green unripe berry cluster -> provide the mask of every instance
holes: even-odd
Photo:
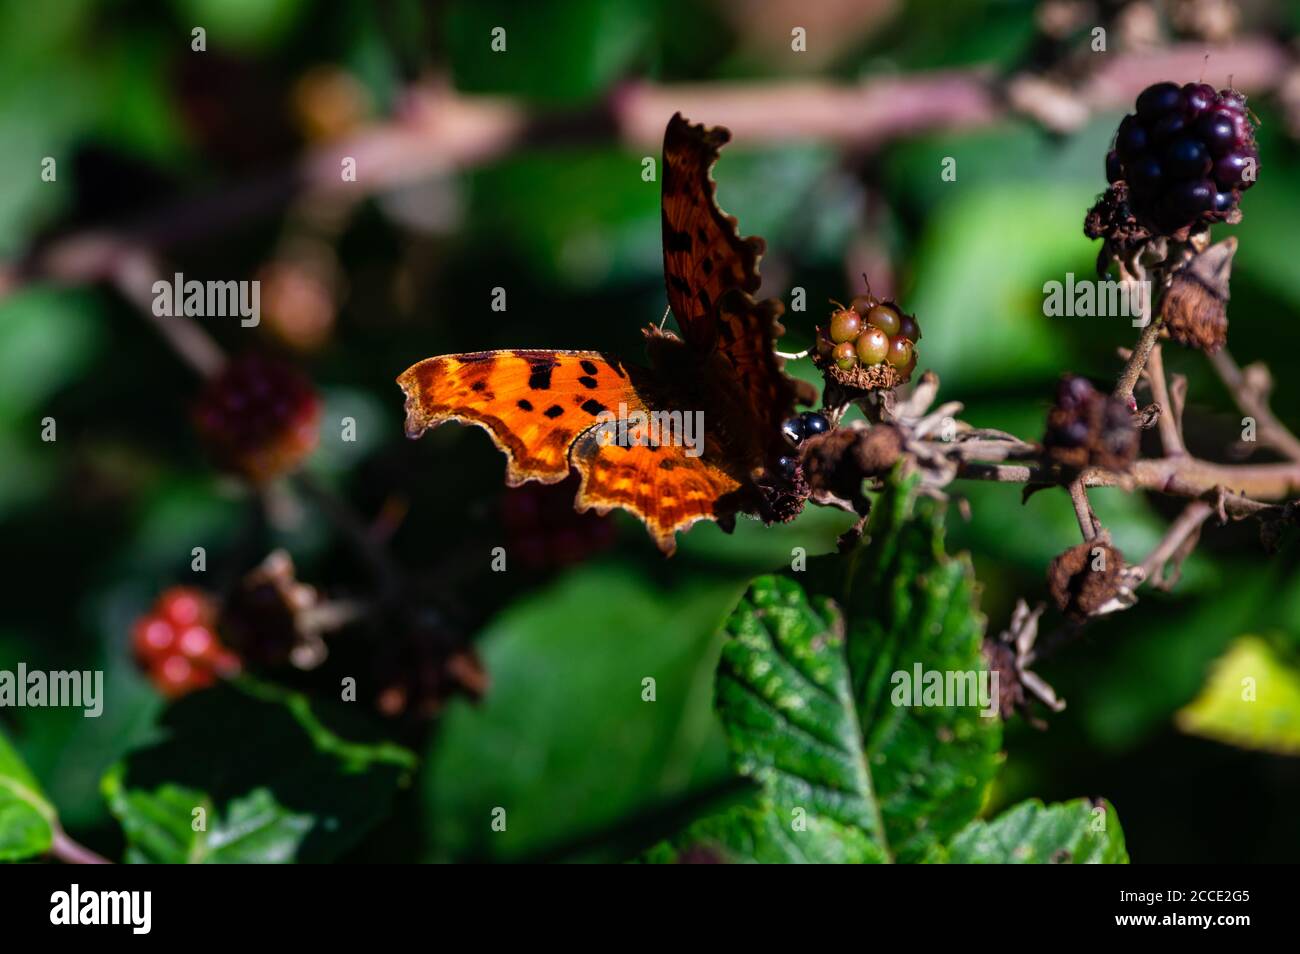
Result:
[[[920,338],[920,330],[914,318],[905,314],[893,303],[863,295],[854,298],[848,307],[840,307],[832,315],[828,327],[818,335],[817,347],[820,354],[830,359],[841,371],[887,363],[897,369],[905,379],[916,364],[915,342]]]

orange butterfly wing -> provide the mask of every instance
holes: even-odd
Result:
[[[599,352],[555,351],[492,351],[430,358],[415,364],[397,379],[406,395],[407,433],[411,438],[450,420],[482,426],[507,458],[507,485],[517,486],[529,480],[559,483],[576,467],[582,479],[574,506],[603,513],[619,506],[641,518],[660,548],[670,555],[675,548],[675,533],[701,519],[727,521],[737,512],[743,496],[741,481],[704,455],[690,457],[685,446],[623,444],[597,439],[603,413],[651,412],[647,394],[656,390],[652,373]]]

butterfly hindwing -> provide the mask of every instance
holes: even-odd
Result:
[[[591,509],[603,513],[616,506],[628,510],[642,520],[662,552],[671,556],[675,549],[675,534],[702,519],[716,520],[729,529],[745,495],[741,482],[708,459],[688,453],[688,449],[677,443],[665,443],[657,446],[603,442],[595,430],[582,435],[573,447],[572,459],[582,478],[575,505],[580,511]]]

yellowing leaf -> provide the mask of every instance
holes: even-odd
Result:
[[[1199,696],[1176,714],[1175,722],[1182,731],[1239,747],[1289,755],[1300,755],[1300,667],[1293,661],[1284,659],[1263,637],[1244,635],[1237,638],[1226,654],[1214,663],[1208,679]]]

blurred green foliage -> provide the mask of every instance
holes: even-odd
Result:
[[[722,623],[753,575],[789,568],[793,547],[829,554],[848,517],[812,509],[789,527],[695,528],[665,562],[636,523],[619,515],[617,545],[571,568],[487,573],[490,547],[504,543],[502,459],[479,430],[449,428],[407,443],[395,375],[417,359],[444,352],[525,346],[610,348],[638,358],[639,327],[663,314],[657,183],[641,181],[639,156],[606,143],[578,142],[521,150],[395,200],[376,199],[355,210],[335,242],[343,288],[328,343],[300,359],[327,397],[321,445],[309,468],[368,520],[397,498],[406,508],[390,549],[475,637],[493,684],[481,705],[455,699],[432,727],[352,713],[337,737],[402,745],[421,755],[416,779],[355,779],[369,805],[316,857],[489,860],[626,858],[736,794],[711,698]],[[463,92],[513,98],[547,113],[597,102],[624,81],[778,81],[805,68],[789,55],[772,55],[725,3],[551,3],[277,0],[64,0],[40,5],[2,0],[0,33],[0,253],[11,259],[59,230],[134,219],[184,196],[228,188],[290,164],[301,146],[293,84],[312,68],[334,63],[358,79],[376,115],[396,107],[413,79],[439,75]],[[208,549],[208,585],[220,590],[277,544],[292,551],[302,578],[340,595],[365,595],[373,580],[315,503],[282,486],[265,506],[211,470],[190,433],[185,412],[198,384],[144,320],[110,288],[36,286],[7,295],[0,307],[0,540],[6,572],[0,667],[104,668],[108,703],[100,720],[60,709],[0,711],[3,731],[76,838],[111,856],[165,857],[129,818],[146,809],[183,836],[167,785],[211,795],[213,784],[163,737],[205,706],[233,724],[246,704],[227,694],[165,706],[130,661],[130,624],[166,586],[192,582],[191,547]],[[1118,113],[1060,137],[1018,118],[972,133],[923,135],[868,155],[843,155],[822,143],[730,145],[716,171],[722,206],[767,243],[771,295],[805,287],[809,311],[787,313],[789,347],[805,347],[828,299],[860,291],[845,254],[864,235],[864,209],[885,197],[881,241],[897,271],[899,298],[924,326],[920,355],[972,422],[1036,438],[1055,377],[1066,368],[1105,381],[1134,335],[1126,324],[1042,317],[1042,283],[1093,270],[1096,250],[1080,233],[1083,213],[1104,184],[1101,162]],[[1297,760],[1181,734],[1173,717],[1203,690],[1213,661],[1249,632],[1294,648],[1300,641],[1295,553],[1266,558],[1248,526],[1209,527],[1179,586],[1097,625],[1043,669],[1070,704],[1044,734],[1012,722],[1002,742],[1008,759],[982,810],[995,820],[953,850],[972,859],[1003,825],[1070,839],[1068,806],[995,813],[1032,795],[1051,802],[1104,792],[1123,815],[1126,844],[1136,860],[1293,860],[1300,837]],[[1261,99],[1261,182],[1247,195],[1232,290],[1232,351],[1243,362],[1267,358],[1277,382],[1273,407],[1285,421],[1300,422],[1300,284],[1291,250],[1300,210],[1300,159],[1273,101]],[[820,72],[840,81],[973,63],[1009,69],[1030,53],[1032,3],[914,0],[841,41]],[[1021,504],[1018,487],[962,486],[971,520],[949,509],[950,548],[970,550],[990,631],[1003,626],[1017,597],[1044,598],[1044,564],[1077,536],[1068,499],[1048,490]],[[168,250],[168,263],[193,275],[250,278],[280,247],[288,215],[271,215]],[[265,808],[281,819],[264,857],[295,857],[324,822],[265,780],[251,777],[213,803],[218,820]],[[1166,364],[1190,380],[1187,424],[1194,451],[1212,456],[1237,435],[1239,416],[1198,355],[1171,351]],[[1095,505],[1125,554],[1143,554],[1175,511],[1166,501],[1100,492]],[[334,646],[342,666],[374,656],[393,635],[379,630]],[[431,225],[415,229],[399,213],[429,194],[445,203]],[[269,342],[270,332],[212,329],[231,351]],[[490,312],[489,289],[509,286],[510,311]],[[507,27],[507,54],[489,54],[490,29]],[[359,442],[342,442],[335,420],[356,417]],[[137,787],[121,769],[144,763],[157,771]],[[209,53],[190,53],[193,26],[205,26]],[[39,440],[44,417],[58,421],[58,442]],[[57,181],[41,181],[43,157],[57,157]],[[496,806],[508,807],[506,832],[488,827]],[[958,159],[956,182],[938,176],[945,156]],[[294,751],[314,765],[330,761],[309,745]],[[641,701],[643,678],[656,679],[657,702]],[[196,87],[225,109],[197,110]],[[182,78],[220,62],[232,72]],[[240,135],[211,136],[205,121]]]

